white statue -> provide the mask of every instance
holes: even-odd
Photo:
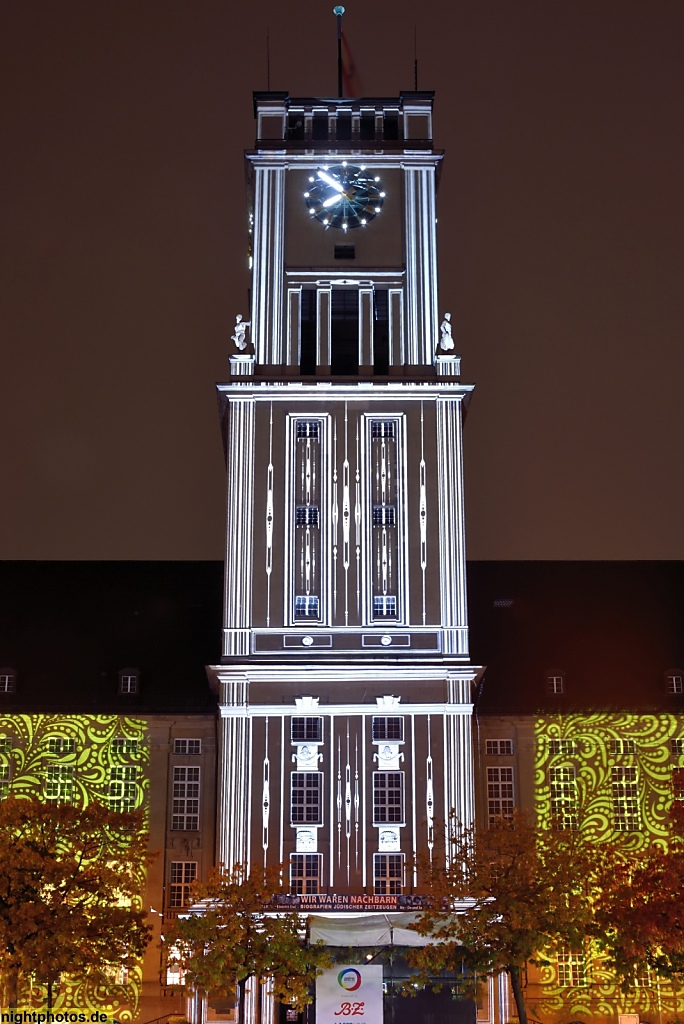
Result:
[[[440,346],[443,351],[452,351],[454,348],[454,341],[452,335],[451,312],[445,312],[443,321],[440,326],[441,335],[440,342]]]
[[[246,348],[247,344],[246,332],[247,328],[251,327],[251,323],[244,321],[241,314],[237,314],[234,332],[231,338],[235,343],[237,348],[242,351]]]

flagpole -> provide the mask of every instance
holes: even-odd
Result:
[[[333,12],[337,18],[337,40],[338,62],[338,97],[343,98],[343,75],[342,52],[342,16],[346,10],[343,6],[339,5],[333,8]]]

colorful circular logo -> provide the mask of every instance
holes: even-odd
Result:
[[[347,968],[338,973],[338,983],[345,991],[350,992],[356,991],[361,985],[362,979],[359,971],[353,968]]]

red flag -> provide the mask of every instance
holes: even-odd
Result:
[[[342,34],[342,66],[343,92],[345,97],[358,97],[363,95],[362,87],[355,63],[345,36],[344,31]]]

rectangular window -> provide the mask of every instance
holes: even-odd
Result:
[[[312,619],[317,620],[319,617],[319,600],[318,596],[304,595],[295,595],[295,619],[299,620],[306,619]]]
[[[373,824],[400,824],[405,822],[404,799],[404,772],[400,771],[373,772]]]
[[[190,905],[190,887],[197,877],[197,861],[171,861],[170,866],[170,877],[168,908],[181,908]]]
[[[117,755],[134,755],[138,753],[138,740],[121,737],[117,737],[112,740],[112,752]]]
[[[684,800],[684,768],[677,767],[673,769],[672,775],[673,787],[673,798],[676,800]]]
[[[309,421],[299,419],[296,423],[296,436],[297,440],[309,439],[319,441],[320,439],[320,422],[316,420]]]
[[[0,737],[0,754],[7,754],[11,752],[12,748],[12,737]]]
[[[396,597],[392,596],[382,596],[376,595],[373,599],[373,619],[396,619],[397,615],[397,608]]]
[[[549,742],[549,754],[553,756],[559,755],[570,756],[575,756],[577,753],[577,745],[574,740],[566,739],[551,739]]]
[[[120,685],[119,689],[121,694],[136,694],[138,689],[138,676],[131,674],[122,674],[120,677]]]
[[[322,824],[322,773],[316,772],[295,772],[291,776],[291,824]]]
[[[616,831],[638,831],[640,827],[637,778],[637,767],[613,766],[611,770],[612,774],[612,795],[614,818],[614,826]]]
[[[324,595],[326,591],[325,582],[329,570],[327,558],[328,524],[326,516],[320,512],[327,507],[328,482],[326,459],[327,419],[287,417],[287,442],[289,454],[286,478],[287,500],[287,535],[285,572],[288,596],[286,616],[290,623],[321,622],[326,615]]]
[[[671,751],[673,755],[684,755],[684,738],[679,738],[670,740],[671,747]]]
[[[355,245],[334,245],[334,258],[345,260],[349,259],[351,260],[355,259]]]
[[[396,527],[396,510],[394,506],[374,506],[373,511],[373,526]]]
[[[320,892],[320,885],[322,861],[322,854],[293,854],[290,860],[290,891],[294,894],[315,894]]]
[[[560,987],[581,987],[586,986],[587,982],[586,977],[586,956],[582,953],[568,953],[558,953],[558,983]]]
[[[6,763],[4,764],[0,764],[0,800],[6,799],[9,793],[10,775],[10,765]]]
[[[174,754],[181,755],[201,755],[201,739],[191,738],[178,738],[174,740]]]
[[[612,756],[619,756],[635,754],[636,752],[636,744],[634,740],[609,740],[609,754]]]
[[[509,755],[513,755],[513,741],[509,739],[488,739],[486,742],[486,754],[496,756]]]
[[[383,854],[375,853],[373,858],[374,892],[378,895],[400,895],[403,890],[404,868],[404,854]]]
[[[200,787],[200,767],[175,766],[173,772],[172,830],[189,831],[197,831],[199,827]]]
[[[387,741],[402,742],[404,738],[404,720],[402,716],[381,716],[372,718],[372,737],[373,741]]]
[[[371,424],[371,436],[372,440],[387,439],[395,439],[396,433],[396,423],[392,420],[373,420]]]
[[[48,750],[50,754],[61,755],[70,754],[75,752],[75,740],[62,737],[48,737]]]
[[[576,830],[578,826],[578,805],[577,790],[574,767],[550,768],[549,777],[551,796],[551,812],[553,820],[553,825],[556,830]]]
[[[317,506],[309,505],[311,506],[297,506],[295,513],[295,526],[310,526],[319,527],[319,510]]]
[[[109,809],[114,812],[127,813],[134,811],[136,805],[138,792],[137,779],[137,767],[129,765],[120,765],[111,767],[109,777]]]
[[[357,376],[359,371],[359,288],[332,287],[330,306],[331,323],[331,373],[335,376]]]
[[[54,800],[61,803],[71,803],[73,797],[74,779],[74,767],[60,764],[49,764],[46,769],[45,786],[45,800]]]
[[[682,694],[684,691],[684,680],[682,676],[677,674],[672,674],[667,676],[667,692],[671,694]]]
[[[514,792],[513,769],[506,767],[489,767],[487,771],[487,786],[489,827],[493,827],[500,819],[511,819],[514,808]]]
[[[564,681],[562,675],[551,675],[547,677],[547,688],[549,693],[554,694],[562,694],[564,691]]]
[[[291,720],[291,738],[293,742],[305,742],[318,743],[322,742],[323,734],[322,717],[293,717]]]
[[[13,673],[0,673],[0,693],[13,693],[15,689],[15,677]]]

